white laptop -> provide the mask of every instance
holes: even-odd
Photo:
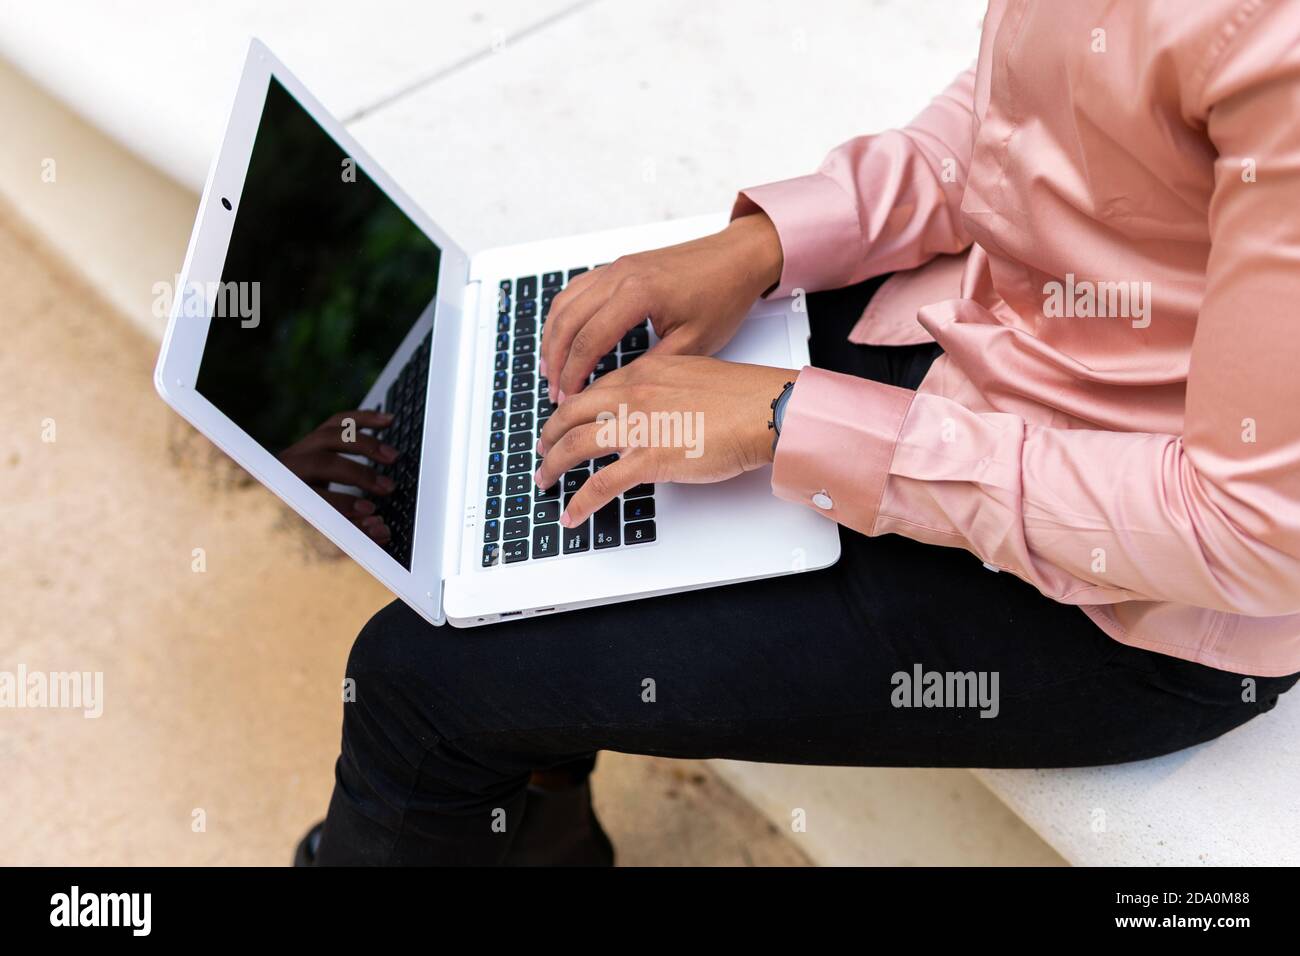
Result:
[[[840,555],[836,524],[772,495],[768,468],[714,485],[662,485],[634,488],[576,529],[558,525],[560,501],[606,460],[573,470],[547,493],[533,487],[535,439],[550,408],[536,364],[542,327],[552,299],[571,276],[627,253],[701,236],[722,226],[718,217],[677,221],[469,253],[436,225],[259,41],[253,41],[220,151],[207,180],[155,374],[156,388],[167,403],[428,621],[469,626],[826,567]],[[380,410],[395,416],[383,429],[361,428],[400,450],[395,463],[345,456],[389,478],[393,492],[368,496],[388,533],[382,543],[337,507],[366,493],[344,481],[307,483],[284,452],[331,418],[352,410]],[[787,300],[759,302],[721,358],[797,369],[808,362],[807,317]],[[597,372],[633,361],[656,338],[651,326],[633,328]]]

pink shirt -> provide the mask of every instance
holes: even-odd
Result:
[[[1300,183],[1300,1],[1271,0],[991,0],[977,60],[908,127],[843,143],[814,174],[743,191],[734,214],[763,208],[779,231],[786,264],[775,296],[838,287],[895,270],[851,334],[853,341],[888,345],[936,339],[945,349],[917,393],[815,368],[804,368],[789,404],[772,474],[775,494],[820,510],[868,536],[890,533],[971,551],[993,569],[1016,574],[1056,601],[1080,605],[1105,632],[1122,642],[1231,671],[1274,677],[1300,670]]]

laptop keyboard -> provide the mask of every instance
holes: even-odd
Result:
[[[387,390],[383,410],[393,415],[394,419],[387,428],[377,433],[378,439],[401,450],[399,457],[392,464],[375,463],[375,472],[393,479],[395,487],[391,495],[371,497],[376,507],[375,513],[383,518],[392,536],[387,548],[390,554],[409,570],[414,529],[415,509],[431,347],[431,332],[412,354]]]
[[[567,472],[558,483],[544,491],[535,487],[532,478],[540,461],[535,454],[536,441],[553,408],[547,398],[546,379],[538,374],[537,365],[543,326],[554,298],[572,278],[588,270],[584,267],[504,281],[499,286],[484,520],[482,567],[487,567],[654,542],[656,538],[654,484],[638,485],[610,502],[576,528],[565,529],[558,522],[563,507],[594,472],[618,459],[616,453],[585,462]],[[629,331],[617,347],[597,364],[592,380],[634,360],[648,348],[648,324],[644,321]]]

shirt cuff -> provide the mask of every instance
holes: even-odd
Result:
[[[779,284],[766,297],[787,297],[797,289],[813,291],[850,285],[855,270],[862,261],[862,241],[856,202],[832,179],[821,172],[742,190],[733,205],[731,219],[761,210],[769,216],[777,231],[785,260]]]
[[[772,488],[779,498],[806,505],[845,526],[872,535],[897,441],[915,394],[909,390],[822,369],[804,367],[787,404],[773,463]]]

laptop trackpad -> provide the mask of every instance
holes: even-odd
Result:
[[[747,318],[732,341],[717,353],[717,357],[728,361],[782,367],[793,367],[790,347],[789,320],[785,311],[772,311],[759,305]]]

